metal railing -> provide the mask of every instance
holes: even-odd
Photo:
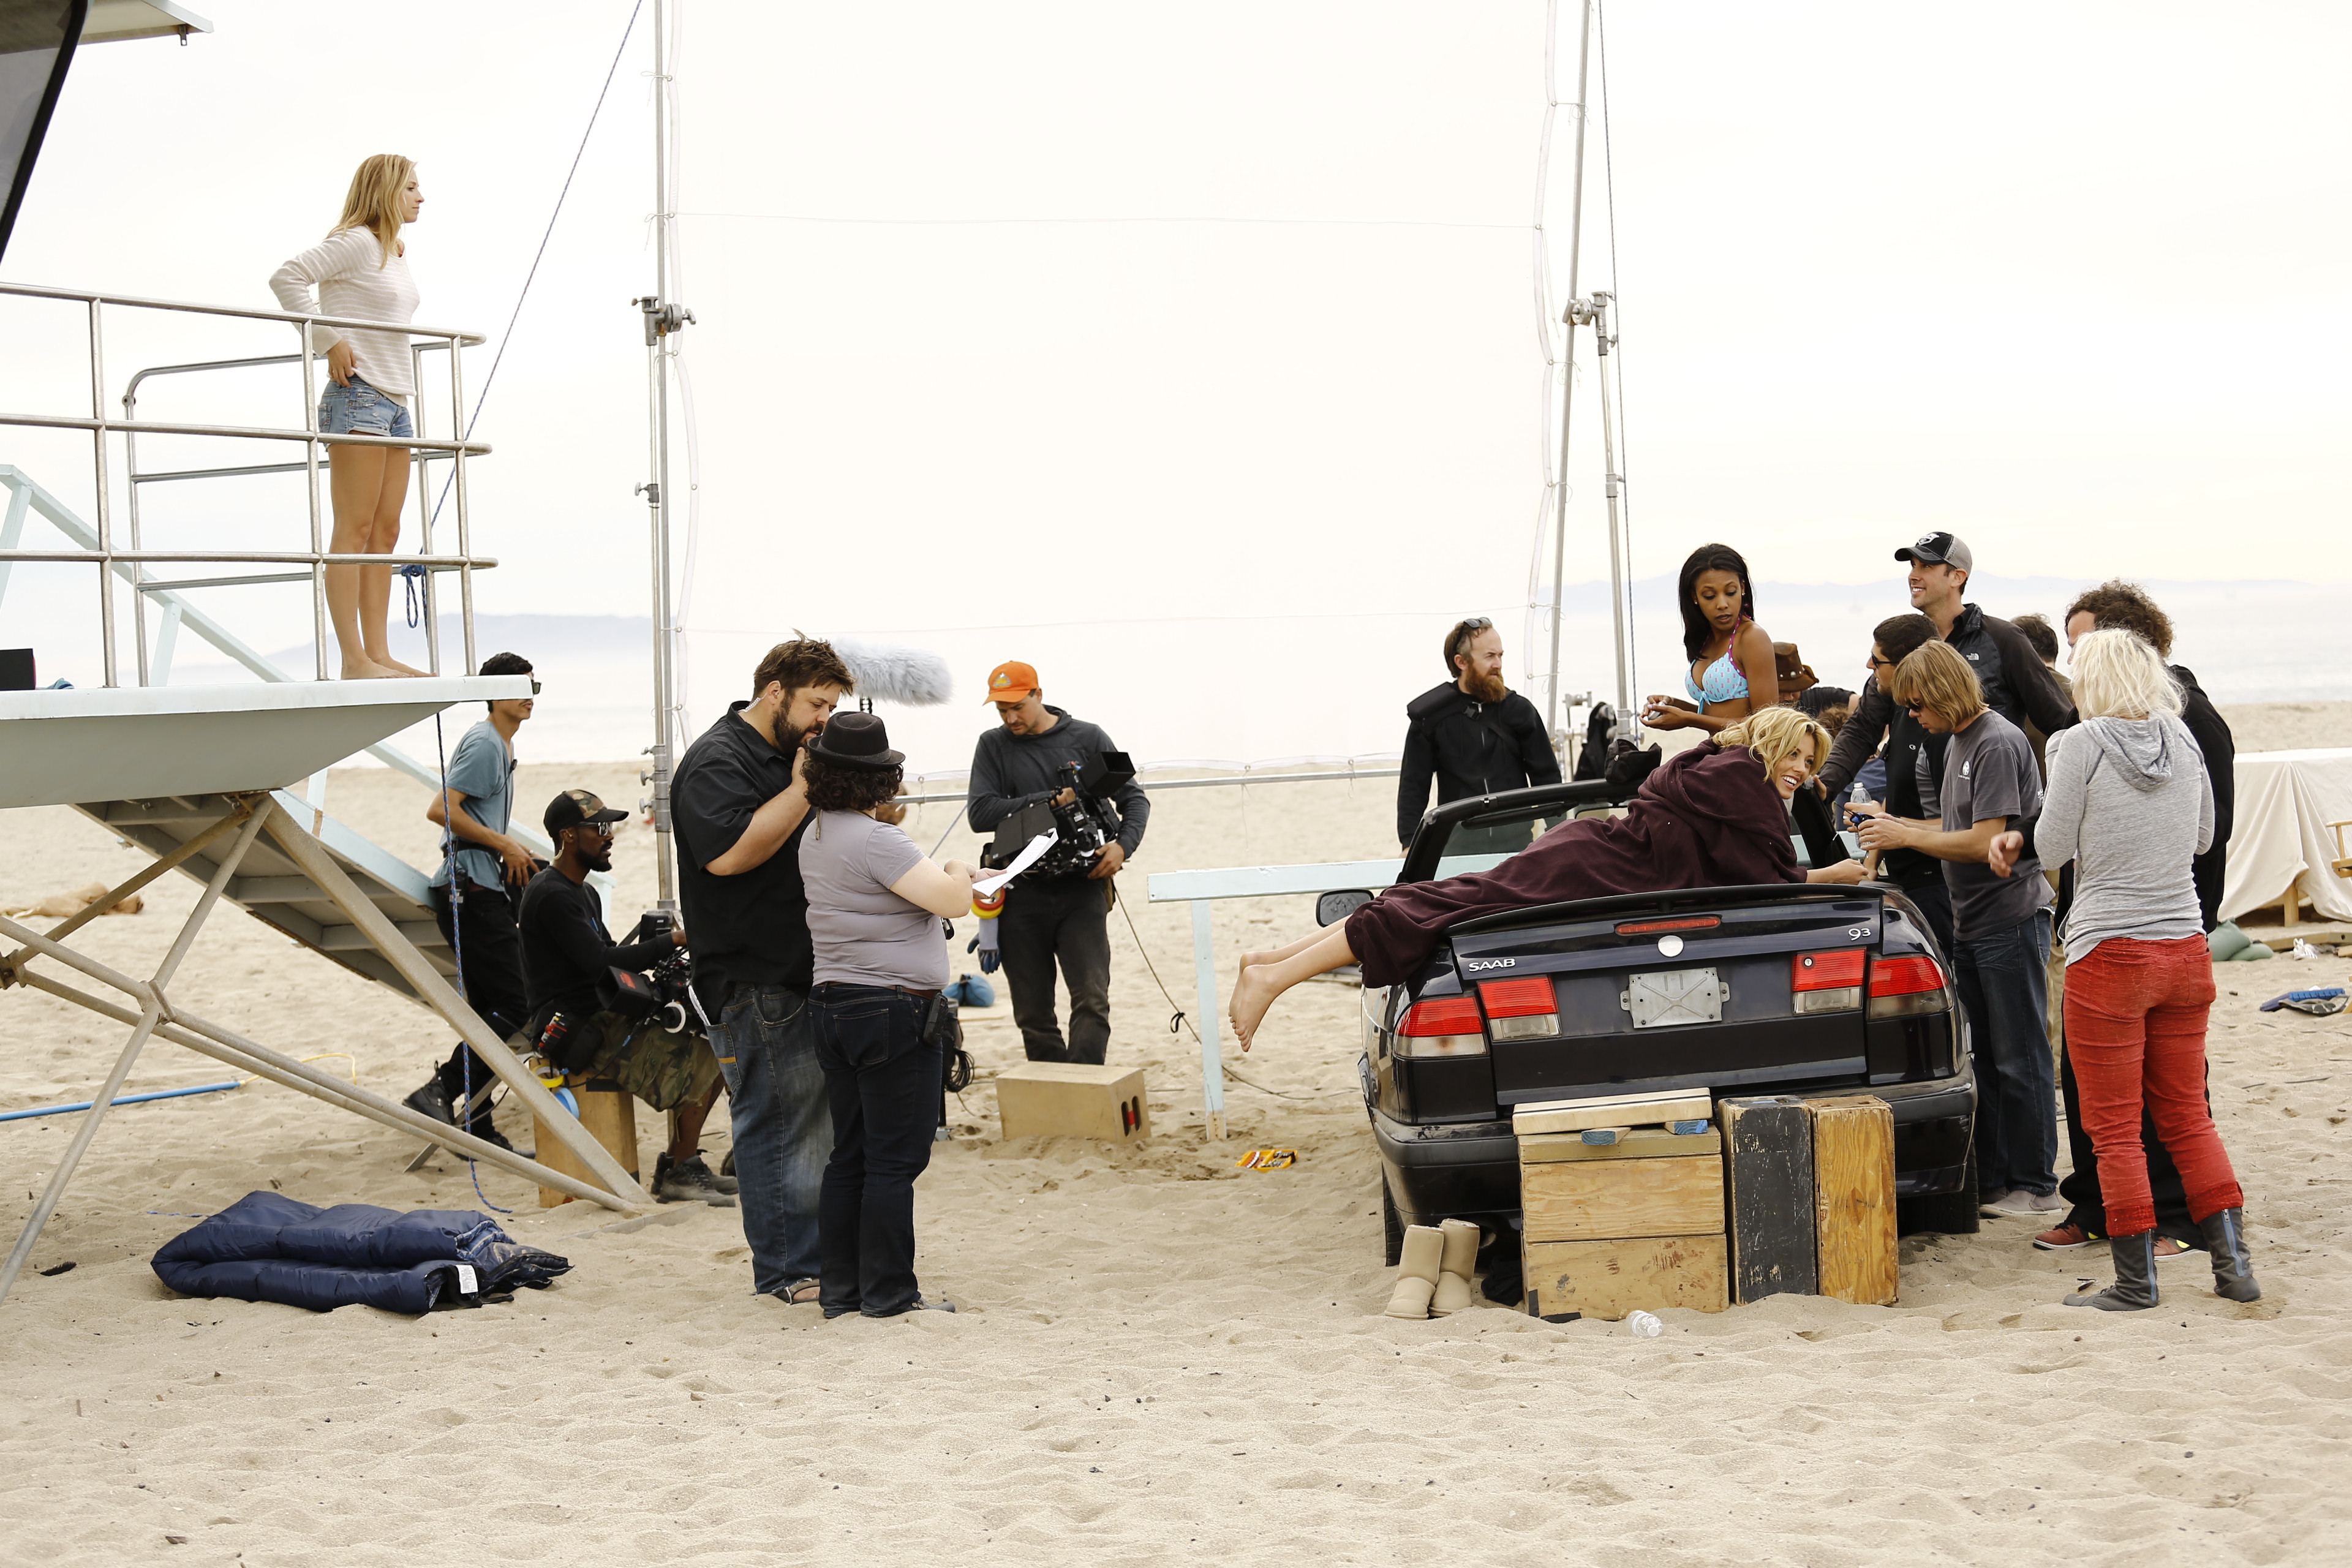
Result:
[[[310,586],[316,679],[328,680],[328,617],[324,574],[328,566],[422,567],[428,668],[440,674],[437,574],[457,573],[465,672],[476,667],[472,573],[497,566],[497,559],[472,553],[466,458],[489,454],[489,446],[466,440],[461,349],[486,342],[480,334],[448,329],[184,302],[16,284],[0,284],[0,296],[79,303],[88,314],[90,411],[87,416],[0,411],[0,426],[87,430],[92,437],[95,477],[93,541],[79,550],[17,549],[14,531],[0,545],[0,573],[16,561],[97,565],[104,686],[121,685],[114,579],[121,575],[131,586],[138,681],[150,684],[149,595],[171,594],[161,638],[166,673],[179,590],[309,580]],[[138,499],[141,486],[150,483],[289,472],[305,473],[310,549],[291,551],[151,551],[144,548]],[[408,448],[420,479],[432,461],[449,461],[457,552],[436,553],[432,544],[436,510],[420,482],[421,548],[414,552],[367,554],[331,552],[320,483],[321,448],[337,445]],[[427,341],[410,349],[416,377],[415,436],[406,437],[322,433],[318,427],[318,356],[309,352],[310,326],[388,331]],[[107,416],[103,311],[110,307],[286,323],[300,331],[302,353],[151,367],[133,375],[122,397],[122,417]],[[299,363],[302,368],[303,423],[299,429],[136,419],[138,388],[152,376]],[[139,472],[136,438],[144,435],[302,442],[301,461]],[[423,354],[447,352],[451,439],[427,436],[422,386]],[[117,548],[111,498],[110,437],[118,433],[125,443],[128,548]],[[150,574],[149,564],[299,565],[301,571],[164,578]]]

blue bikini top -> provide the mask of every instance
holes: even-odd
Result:
[[[1686,668],[1685,685],[1691,698],[1704,705],[1747,699],[1750,694],[1748,683],[1734,663],[1731,647],[1727,647],[1725,654],[1696,675]]]

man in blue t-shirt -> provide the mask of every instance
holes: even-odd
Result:
[[[442,787],[430,799],[425,816],[442,831],[445,858],[429,889],[438,927],[457,956],[461,987],[471,1007],[498,1036],[507,1039],[525,1028],[530,1018],[515,903],[541,864],[509,834],[512,806],[515,735],[534,710],[533,698],[489,701],[488,718],[468,729],[446,761]],[[454,1124],[459,1110],[498,1080],[486,1063],[462,1042],[435,1077],[406,1098],[410,1108]],[[530,675],[533,667],[519,654],[499,653],[481,662],[479,675]],[[487,1099],[467,1115],[467,1131],[495,1143],[507,1142],[493,1129]]]

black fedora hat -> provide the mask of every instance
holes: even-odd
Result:
[[[902,752],[889,748],[886,724],[879,716],[859,710],[835,716],[807,745],[811,756],[833,765],[882,772],[899,767],[905,760]]]

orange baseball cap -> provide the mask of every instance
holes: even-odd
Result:
[[[1039,687],[1036,672],[1031,665],[1019,661],[1008,661],[996,666],[988,678],[984,700],[993,703],[1023,700]]]

